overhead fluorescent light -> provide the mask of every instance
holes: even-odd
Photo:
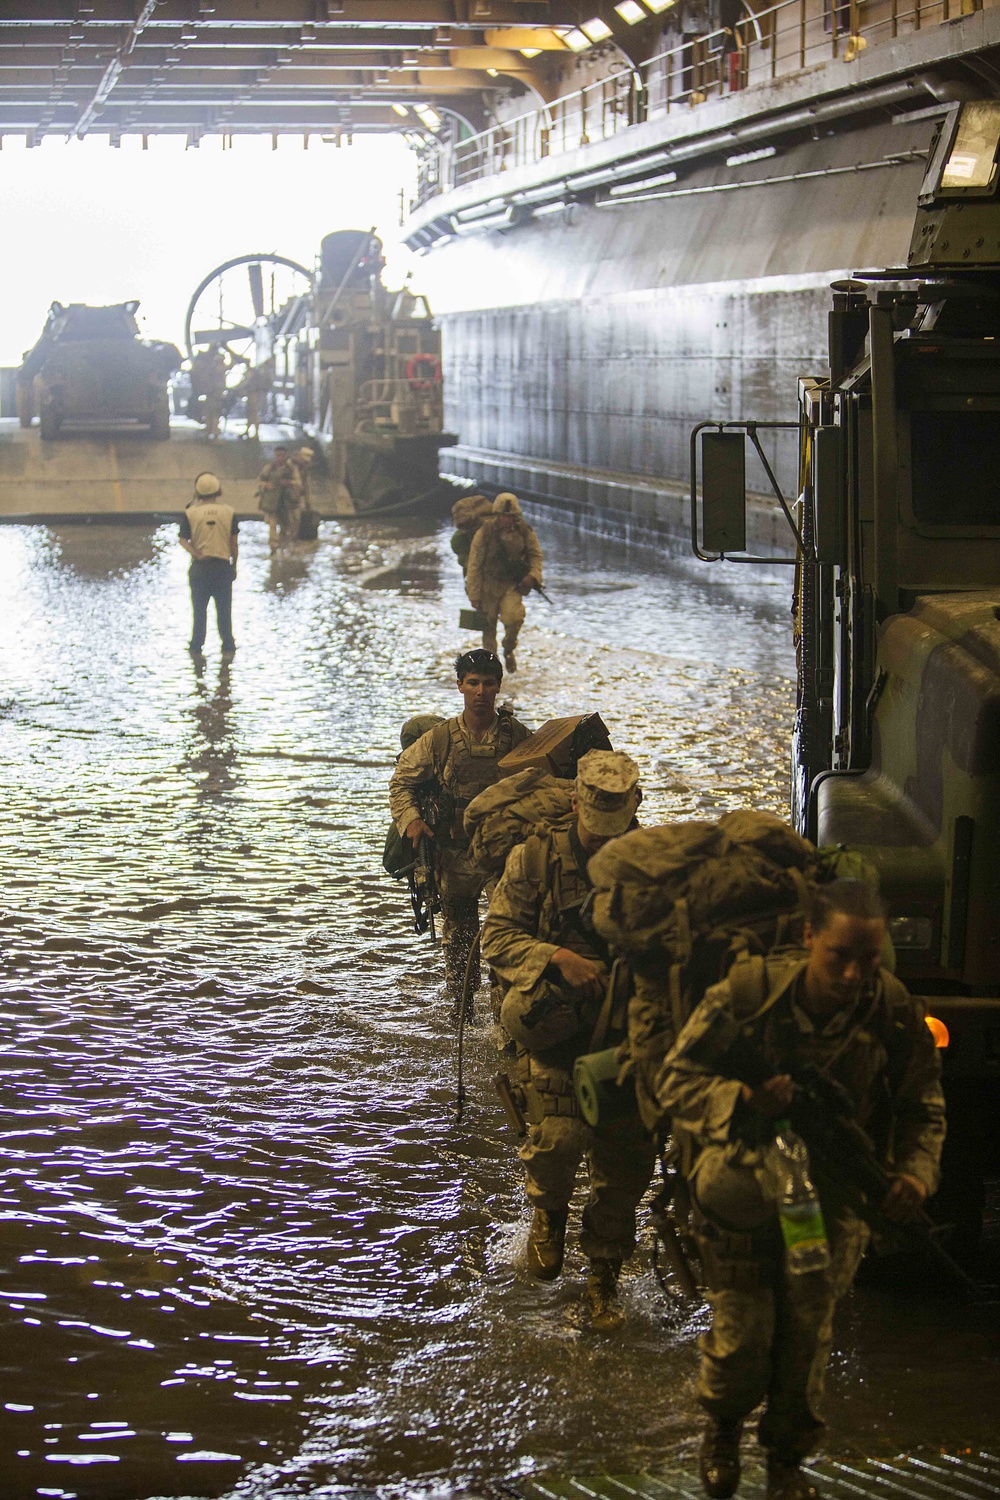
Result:
[[[612,36],[612,31],[610,27],[601,17],[597,16],[585,22],[581,23],[580,30],[584,33],[591,43],[598,43]]]
[[[532,48],[522,48],[519,49],[521,53],[526,59],[530,59],[540,54],[542,49]]]
[[[564,200],[558,200],[539,206],[532,211],[532,217],[536,218],[562,212],[568,207],[568,203]]]
[[[575,52],[581,52],[591,45],[589,38],[578,28],[573,28],[563,33],[563,40],[568,48]]]
[[[401,117],[408,117],[409,111],[406,106],[399,103],[393,103],[391,107],[394,112]]]
[[[426,105],[414,105],[414,112],[421,121],[429,130],[436,131],[441,127],[442,120],[439,114],[432,108]]]
[[[643,0],[646,7],[655,15],[660,14],[670,8],[675,4],[675,0]]]
[[[677,179],[677,173],[673,171],[663,173],[636,181],[614,185],[609,188],[609,196],[615,197],[638,193],[654,187],[674,183]]]
[[[726,158],[726,164],[729,168],[772,157],[777,154],[777,148],[772,145],[732,155]]]
[[[618,15],[629,25],[634,25],[643,20],[647,19],[647,14],[636,0],[623,0],[614,7]]]
[[[498,69],[490,67],[486,69],[488,76],[496,78],[498,75]]]

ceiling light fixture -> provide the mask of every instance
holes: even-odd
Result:
[[[675,0],[644,0],[644,4],[654,15],[658,15],[670,8],[675,4]]]
[[[408,116],[409,112],[408,108],[404,105],[400,103],[393,103],[391,107],[396,114],[404,118]]]
[[[732,155],[726,158],[726,166],[733,167],[769,158],[777,155],[777,149],[774,145],[763,147]]]
[[[429,130],[436,131],[441,127],[442,120],[439,114],[432,108],[426,105],[414,105],[414,112],[421,121]]]
[[[598,16],[580,24],[580,29],[587,37],[591,43],[597,43],[607,39],[612,36],[612,30],[602,18]]]
[[[590,41],[580,28],[573,28],[563,33],[563,41],[569,49],[575,52],[581,52],[590,46]]]
[[[629,25],[634,25],[641,21],[647,19],[647,14],[636,0],[623,0],[614,7],[618,15]]]
[[[522,48],[519,49],[521,53],[526,59],[530,59],[540,54],[542,49],[532,48]]]

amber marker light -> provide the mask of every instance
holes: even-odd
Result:
[[[950,1035],[946,1024],[938,1018],[928,1014],[925,1019],[937,1049],[947,1049],[950,1042]]]

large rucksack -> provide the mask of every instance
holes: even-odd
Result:
[[[412,848],[399,833],[394,823],[390,823],[386,838],[382,861],[384,870],[395,879],[403,879],[408,877],[414,865],[415,856]],[[401,750],[405,751],[425,733],[445,723],[443,716],[431,714],[416,715],[403,723],[400,734]]]
[[[509,852],[535,833],[546,833],[555,828],[569,826],[573,821],[571,804],[575,782],[556,777],[540,767],[532,767],[504,778],[477,795],[465,810],[464,825],[470,837],[470,854],[477,867],[491,879],[498,878],[503,872]]]
[[[724,978],[738,953],[764,954],[801,941],[810,884],[829,877],[815,848],[774,815],[741,810],[724,816],[716,823],[690,822],[634,831],[611,841],[591,859],[588,869],[594,890],[589,914],[596,930],[631,966],[635,984],[628,1015],[627,1062],[635,1080],[641,1115],[651,1130],[665,1123],[656,1098],[657,1077],[675,1036],[709,987]]]

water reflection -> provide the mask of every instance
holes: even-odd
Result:
[[[238,753],[234,729],[231,719],[233,704],[231,680],[232,669],[228,660],[219,661],[214,687],[210,685],[211,670],[204,656],[196,655],[191,658],[194,684],[190,713],[193,728],[181,766],[196,781],[199,800],[217,797],[236,788],[238,781],[237,771]]]
[[[46,528],[49,534],[54,556],[63,567],[82,578],[97,580],[121,576],[155,561],[162,551],[165,540],[162,527],[145,522],[124,524],[110,522],[93,524],[75,523],[54,524]]]

